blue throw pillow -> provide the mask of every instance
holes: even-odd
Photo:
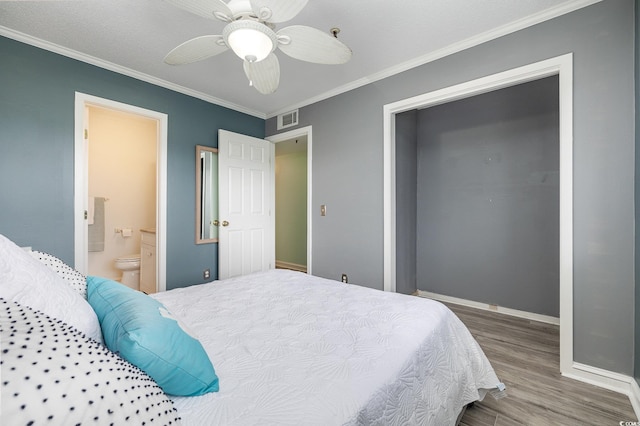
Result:
[[[211,362],[200,342],[188,334],[161,303],[143,293],[129,288],[117,282],[104,278],[89,276],[87,280],[88,301],[95,311],[100,323],[106,346],[151,376],[168,395],[193,396],[218,391],[218,379]]]

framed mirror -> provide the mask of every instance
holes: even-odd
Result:
[[[196,244],[213,243],[218,242],[218,228],[216,224],[218,217],[218,149],[199,145],[196,145],[196,225],[195,240]]]

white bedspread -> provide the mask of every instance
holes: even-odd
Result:
[[[460,410],[467,403],[483,398],[487,389],[495,388],[499,381],[485,356],[462,322],[444,305],[427,299],[379,291],[289,271],[276,270],[258,274],[168,291],[154,296],[198,336],[212,361],[220,380],[220,392],[197,397],[172,397],[185,425],[441,425],[453,425]]]

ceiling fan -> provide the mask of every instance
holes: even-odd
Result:
[[[244,71],[251,85],[263,94],[273,93],[279,87],[280,69],[278,58],[274,53],[277,47],[284,53],[293,58],[304,61],[322,64],[342,64],[350,60],[352,52],[346,45],[337,39],[338,29],[332,29],[332,35],[311,27],[299,25],[287,26],[275,32],[275,24],[288,21],[296,16],[306,5],[309,0],[230,0],[227,4],[221,0],[165,0],[174,5],[197,15],[212,19],[217,19],[227,23],[221,35],[205,35],[186,41],[169,52],[163,60],[168,64],[173,65],[193,63],[219,54],[230,49],[244,61]]]

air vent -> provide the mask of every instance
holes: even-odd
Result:
[[[281,114],[277,116],[277,129],[279,130],[298,125],[298,110],[296,110]]]

